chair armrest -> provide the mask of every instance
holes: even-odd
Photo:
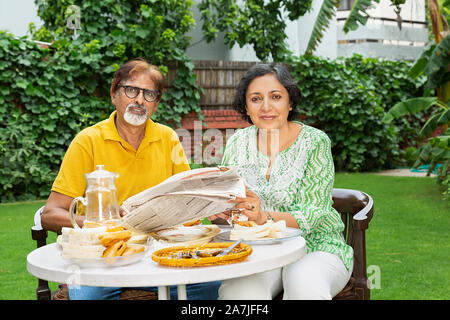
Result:
[[[368,202],[365,207],[353,216],[353,220],[357,220],[359,221],[366,220],[370,221],[372,217],[373,205],[373,201],[372,197],[365,193],[363,194],[368,198]]]
[[[344,233],[348,244],[352,246],[354,253],[353,275],[354,281],[353,288],[354,298],[359,299],[369,299],[370,293],[367,281],[366,258],[366,244],[365,233],[373,216],[374,200],[367,194],[358,190],[333,188],[333,208],[340,213],[345,226]]]
[[[353,276],[355,279],[355,287],[368,288],[367,281],[367,275],[366,248],[365,231],[364,229],[354,230],[353,241],[354,258],[353,271]]]
[[[43,246],[46,245],[46,240],[48,235],[47,230],[43,229],[41,223],[41,215],[43,211],[44,207],[43,205],[42,207],[37,210],[34,216],[34,224],[31,228],[32,239],[36,241],[37,241],[37,246],[38,248]]]
[[[40,207],[35,213],[34,218],[34,224],[31,228],[32,239],[37,242],[37,248],[41,247],[46,245],[46,240],[48,235],[47,230],[44,229],[41,224],[41,215],[45,206]],[[38,279],[38,286],[36,290],[36,295],[38,300],[51,300],[51,292],[48,285],[48,281],[42,279]]]
[[[365,231],[368,227],[373,215],[373,199],[369,195],[365,194],[368,199],[366,206],[356,214],[353,217],[353,238],[354,260],[353,276],[355,280],[355,288],[359,295],[363,295],[365,299],[369,298],[370,293],[367,282],[368,281],[367,276],[366,247]]]

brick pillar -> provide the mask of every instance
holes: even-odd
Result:
[[[201,110],[205,117],[201,122],[196,112],[191,112],[184,117],[181,122],[182,128],[177,129],[182,144],[188,158],[193,163],[207,165],[215,165],[220,162],[227,139],[233,134],[236,129],[248,127],[250,124],[242,119],[241,115],[234,110]]]

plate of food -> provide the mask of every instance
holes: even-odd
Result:
[[[239,221],[234,224],[231,230],[222,232],[215,238],[222,241],[232,241],[242,239],[246,244],[255,245],[272,244],[296,237],[301,236],[302,233],[300,229],[286,227],[284,219],[277,222],[269,221],[262,225],[257,225],[250,221],[244,221],[246,222]]]
[[[60,246],[62,258],[74,263],[82,267],[114,267],[126,265],[140,261],[148,251],[148,246],[144,244],[131,243],[132,232],[119,227],[112,229],[108,229],[104,227],[96,228],[62,228],[62,234],[57,238],[57,242]]]
[[[222,256],[218,254],[223,250],[233,245],[233,242],[212,242],[199,245],[198,244],[186,246],[175,246],[162,249],[153,252],[152,256],[152,260],[162,265],[176,267],[198,267],[236,263],[245,260],[252,252],[252,248],[250,245],[241,243],[237,244],[230,252]]]
[[[193,244],[200,244],[209,242],[212,238],[219,234],[221,230],[217,225],[203,225],[191,225],[187,226],[183,225],[175,227],[165,229],[150,233],[150,236],[157,240],[162,240],[171,243],[188,245]]]

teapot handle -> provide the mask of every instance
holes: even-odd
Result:
[[[80,228],[75,220],[75,217],[74,217],[77,206],[78,201],[82,202],[84,205],[85,201],[84,198],[80,196],[75,198],[74,198],[70,206],[69,211],[72,224],[75,229],[80,229]]]

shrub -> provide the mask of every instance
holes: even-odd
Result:
[[[159,66],[162,72],[167,74],[171,65],[175,70],[168,90],[159,105],[158,111],[151,117],[156,121],[175,126],[180,123],[182,116],[191,111],[199,111],[200,89],[197,85],[192,62],[185,52],[190,39],[185,35],[195,24],[190,7],[193,1],[153,1],[150,5],[137,1],[114,0],[98,1],[65,0],[53,1],[36,0],[38,13],[45,23],[40,29],[30,26],[34,40],[53,41],[49,49],[43,49],[25,38],[16,39],[10,34],[0,31],[0,162],[0,201],[21,200],[46,197],[59,168],[64,153],[75,134],[83,128],[106,118],[114,109],[110,101],[109,91],[112,78],[119,65],[131,58],[140,56]],[[66,27],[67,20],[75,14],[73,5],[77,5],[80,12],[81,28],[76,39]]]
[[[358,76],[367,88],[369,88],[378,94],[380,98],[380,104],[386,112],[397,103],[407,99],[422,95],[426,77],[421,76],[416,80],[412,79],[408,74],[412,64],[406,61],[392,61],[383,59],[365,58],[360,55],[355,54],[354,56],[341,60],[347,68],[351,68],[357,72]],[[399,146],[402,151],[410,146],[417,147],[419,143],[412,137],[417,137],[418,133],[429,115],[429,112],[420,112],[407,117],[395,119],[393,123],[397,134],[399,138]]]
[[[381,97],[373,88],[365,84],[360,74],[354,70],[337,61],[331,61],[307,55],[293,62],[292,72],[296,78],[303,96],[299,108],[307,118],[306,122],[320,128],[328,134],[332,142],[332,148],[336,170],[355,171],[368,171],[377,170],[390,166],[393,159],[399,156],[398,140],[391,127],[380,122],[384,114],[384,109],[381,105]]]

